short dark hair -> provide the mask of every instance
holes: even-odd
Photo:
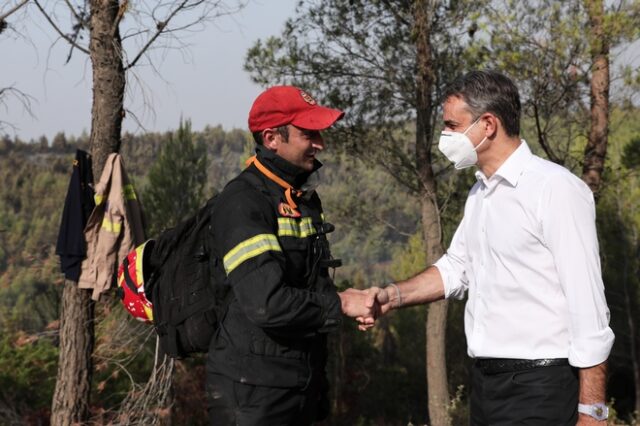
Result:
[[[513,81],[506,76],[496,71],[490,70],[478,70],[469,72],[455,79],[445,90],[443,96],[443,102],[452,96],[461,98],[468,106],[469,111],[476,119],[486,112],[490,112],[500,119],[507,135],[512,136],[518,136],[520,132],[521,105],[518,90]]]
[[[289,134],[289,130],[288,125],[284,125],[284,126],[277,127],[276,130],[279,134],[283,136],[285,142],[288,142]],[[252,133],[255,143],[259,145],[263,145],[263,142],[262,131],[257,131]]]

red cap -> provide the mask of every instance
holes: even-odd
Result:
[[[320,106],[311,96],[301,89],[291,86],[274,86],[261,93],[254,102],[250,111],[248,122],[250,131],[255,132],[270,128],[274,128],[290,124],[300,128],[311,130],[322,130],[331,126],[345,114],[341,111]]]

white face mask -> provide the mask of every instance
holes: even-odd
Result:
[[[480,119],[478,119],[467,128],[463,133],[448,131],[442,131],[439,141],[438,149],[454,164],[455,169],[462,169],[467,168],[476,164],[478,160],[476,150],[487,140],[487,136],[475,147],[466,134]]]

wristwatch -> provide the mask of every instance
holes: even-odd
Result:
[[[603,403],[599,402],[600,403],[588,404],[578,404],[578,412],[588,415],[599,421],[605,420],[608,418],[609,410],[607,405]]]

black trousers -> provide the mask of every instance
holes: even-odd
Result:
[[[306,389],[292,388],[279,388],[249,385],[234,381],[222,375],[209,373],[207,377],[207,389],[209,422],[211,426],[302,426],[311,425],[315,420],[319,420],[328,414],[328,402],[319,385],[312,382]]]
[[[543,426],[566,425],[575,425],[578,418],[577,410],[579,383],[576,369],[568,365],[543,367],[514,372],[507,372],[495,374],[484,374],[475,364],[472,368],[472,376],[470,425],[477,426],[538,425]]]

